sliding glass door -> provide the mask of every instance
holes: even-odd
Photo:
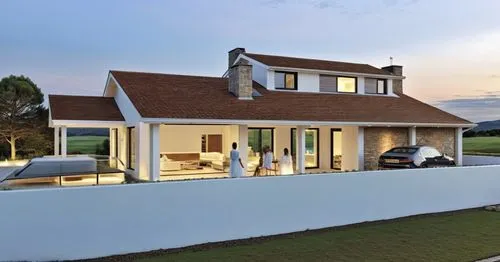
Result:
[[[331,169],[336,169],[340,170],[341,169],[342,157],[342,133],[341,129],[331,129]]]
[[[305,168],[319,168],[319,128],[310,128],[305,130]],[[291,132],[291,153],[295,161],[296,159],[296,140],[297,138],[296,133],[296,129],[292,127]]]
[[[274,153],[274,128],[249,128],[248,131],[248,171],[253,172],[258,165],[259,165],[259,161],[265,146],[269,146]]]

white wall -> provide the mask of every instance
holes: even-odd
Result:
[[[362,172],[357,173],[226,179],[88,187],[1,191],[2,211],[0,218],[0,240],[1,246],[0,261],[23,261],[80,259],[166,248],[174,248],[203,243],[284,233],[427,213],[447,211],[497,204],[500,198],[500,166],[470,167]],[[275,196],[279,188],[279,197]]]
[[[359,169],[358,162],[358,127],[347,126],[342,128],[342,170],[355,170]]]
[[[267,82],[268,72],[266,68],[259,63],[254,63],[251,61],[250,60],[250,64],[252,64],[252,76],[253,80],[257,82],[262,85],[262,86],[267,87]]]
[[[299,72],[298,75],[298,88],[297,90],[301,92],[319,92],[319,76],[318,74],[306,73]]]
[[[284,148],[288,148],[289,152],[292,153],[291,150],[291,127],[289,126],[279,126],[274,129],[274,143],[275,141],[274,150],[275,158],[279,160],[283,156],[283,152]]]
[[[231,127],[232,126],[212,125],[160,125],[160,135],[161,141],[160,148],[160,152],[178,153],[195,152],[201,152],[201,136],[204,134],[208,135],[215,134],[219,134],[223,136],[223,153],[228,155],[231,149],[232,142],[238,142],[238,137],[237,126]]]
[[[137,110],[134,106],[129,98],[120,86],[117,86],[114,98],[116,103],[122,114],[127,124],[133,126],[137,124],[141,118],[141,117]],[[115,81],[112,79],[110,79],[110,81]]]

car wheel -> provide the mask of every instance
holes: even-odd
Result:
[[[422,163],[420,166],[420,168],[428,168],[428,165],[426,163]]]

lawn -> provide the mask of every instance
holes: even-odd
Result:
[[[67,150],[70,153],[75,152],[79,152],[82,154],[95,154],[96,152],[96,145],[102,145],[103,141],[109,138],[106,136],[70,136],[72,137],[68,137]]]
[[[110,261],[134,261],[149,262],[172,261],[181,262],[204,261],[357,261],[471,261],[500,254],[500,212],[492,212],[475,209],[446,213],[411,217],[388,221],[377,222],[284,235],[275,237],[241,241],[188,248],[180,251],[160,251],[107,258]]]
[[[463,139],[463,148],[464,154],[470,153],[475,154],[481,153],[486,154],[496,154],[500,155],[500,137],[468,137]]]

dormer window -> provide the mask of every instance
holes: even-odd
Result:
[[[327,92],[350,93],[357,93],[357,78],[353,77],[336,76],[328,75],[320,75],[320,92]]]
[[[387,86],[386,82],[388,82],[384,79],[378,79],[370,78],[366,78],[365,81],[365,93],[370,94],[387,94]]]
[[[289,72],[275,72],[275,89],[298,90],[297,89],[297,73]]]

